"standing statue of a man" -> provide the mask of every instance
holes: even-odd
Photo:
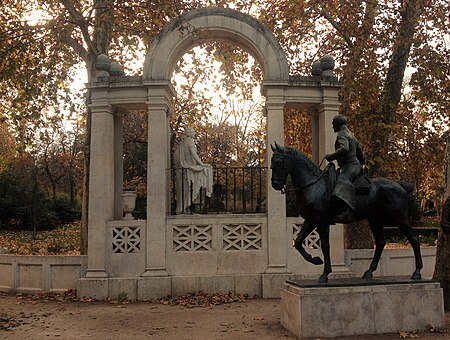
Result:
[[[192,204],[197,198],[202,187],[206,189],[206,196],[211,198],[213,182],[213,173],[211,165],[205,164],[202,162],[197,153],[197,148],[194,141],[195,136],[195,132],[191,127],[186,127],[180,141],[174,151],[174,164],[176,168],[176,179],[177,203],[176,214],[190,213],[189,209]]]
[[[340,172],[338,176],[336,185],[333,191],[331,199],[334,221],[340,223],[347,223],[353,221],[354,213],[356,206],[356,197],[354,185],[352,183],[355,178],[362,172],[362,166],[365,162],[365,158],[361,149],[358,141],[347,127],[347,118],[343,115],[339,114],[334,117],[332,122],[333,130],[338,134],[335,143],[335,153],[325,155],[325,159],[330,162],[336,160],[340,168]]]

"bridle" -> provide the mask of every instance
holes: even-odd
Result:
[[[291,189],[286,190],[286,185],[285,183],[283,187],[280,191],[282,195],[291,192],[295,192],[303,190],[313,185],[319,181],[325,172],[326,171],[321,171],[320,175],[318,176],[312,181],[300,187],[296,187]],[[292,155],[282,154],[283,160],[283,164],[286,157],[288,157],[292,159]],[[321,167],[325,159],[326,158],[323,158],[319,166],[319,168]]]

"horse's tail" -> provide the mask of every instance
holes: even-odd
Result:
[[[398,182],[401,186],[408,194],[408,206],[409,218],[411,222],[415,221],[419,221],[421,217],[421,213],[420,208],[415,198],[412,194],[414,189],[414,185],[410,183],[402,182]]]
[[[414,189],[414,185],[413,184],[399,181],[398,182],[407,193],[410,194],[412,193]]]

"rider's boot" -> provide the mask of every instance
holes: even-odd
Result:
[[[337,214],[334,217],[334,222],[337,223],[349,223],[353,221],[354,221],[354,214],[352,210],[353,209],[347,208],[345,210],[341,211]]]
[[[340,199],[336,199],[335,202],[335,213],[333,219],[334,223],[349,223],[353,221],[354,221],[354,212],[344,201]]]

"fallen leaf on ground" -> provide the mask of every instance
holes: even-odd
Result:
[[[400,338],[404,339],[409,338],[419,338],[419,335],[413,332],[400,332],[398,333]]]
[[[174,298],[167,296],[163,298],[158,300],[160,304],[173,306],[177,305],[182,306],[187,308],[200,307],[209,307],[235,302],[244,302],[249,299],[247,295],[231,293],[226,294],[220,293],[209,294],[202,291],[192,293],[192,291],[185,295]]]

